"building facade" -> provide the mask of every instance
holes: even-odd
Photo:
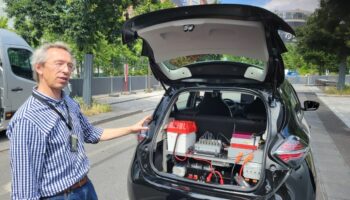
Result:
[[[289,24],[294,30],[298,27],[303,26],[306,22],[308,17],[312,14],[311,12],[298,9],[294,10],[278,11],[274,11],[275,15],[276,14]],[[288,42],[292,42],[296,40],[295,39],[294,36],[288,33],[283,32],[279,32],[279,33],[284,41]]]

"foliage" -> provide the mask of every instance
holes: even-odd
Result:
[[[74,99],[80,106],[81,110],[84,115],[89,116],[96,115],[102,113],[109,112],[112,110],[110,105],[108,104],[104,104],[98,103],[94,100],[93,99],[91,107],[85,104],[82,97],[74,97]]]
[[[139,1],[135,0],[110,0],[106,1],[94,0],[58,0],[54,1],[28,0],[4,0],[7,4],[7,12],[10,17],[14,17],[15,21],[15,29],[31,46],[36,47],[41,43],[60,40],[69,44],[73,51],[77,60],[77,75],[82,71],[81,66],[85,53],[94,53],[94,70],[107,76],[123,74],[123,63],[129,63],[129,66],[134,67],[134,74],[147,74],[147,65],[145,61],[140,59],[141,43],[136,43],[131,49],[121,44],[121,28],[126,18],[127,8],[135,7],[135,13],[140,14],[169,7],[173,7],[173,4],[168,0],[163,3],[153,0],[143,0]]]
[[[165,0],[161,2],[157,2],[156,0],[142,0],[140,1],[139,1],[137,5],[138,5],[135,9],[135,15],[138,15],[154,11],[169,8],[171,8],[175,6],[172,2],[171,0]]]
[[[337,88],[335,87],[325,87],[324,91],[326,94],[335,95],[350,95],[350,87],[349,85],[345,85],[344,89],[342,90],[337,90]]]
[[[300,72],[298,73],[302,75],[311,74],[317,74],[319,68],[318,65],[313,64],[313,62],[307,62],[307,59],[304,59],[303,55],[300,52],[299,47],[297,44],[293,43],[287,43],[286,46],[288,51],[282,55],[284,63],[285,69],[294,70]]]
[[[131,2],[123,0],[103,2],[96,0],[59,0],[55,1],[27,0],[18,0],[18,1],[4,0],[7,4],[7,11],[10,17],[15,17],[15,29],[21,34],[28,36],[27,40],[31,45],[36,46],[40,43],[40,40],[45,32],[66,36],[65,38],[69,38],[72,42],[76,44],[79,51],[86,52],[90,52],[95,48],[96,42],[99,38],[99,33],[106,35],[109,41],[114,41],[117,36],[120,32],[120,28],[123,21],[123,13]],[[32,31],[27,27],[32,26]],[[28,30],[31,34],[27,34]]]
[[[0,28],[2,28],[7,29],[8,27],[7,23],[8,25],[8,18],[0,16]]]
[[[129,59],[129,66],[131,70],[130,71],[131,75],[146,75],[148,71],[147,57],[141,57],[142,46],[142,42],[141,40],[137,40],[132,47],[131,50],[134,54],[135,57],[128,57]],[[134,4],[135,6],[134,12],[131,17],[139,15],[158,10],[169,8],[173,8],[176,4],[173,4],[171,0],[158,1],[156,0],[139,0]]]
[[[226,61],[237,62],[246,63],[259,66],[264,66],[263,62],[258,60],[246,57],[223,54],[202,54],[200,55],[196,55],[184,56],[169,60],[168,62],[168,66],[170,69],[174,69],[191,64],[208,61]]]
[[[345,78],[347,59],[350,53],[350,13],[347,11],[350,6],[350,2],[346,0],[320,0],[320,8],[318,9],[309,17],[306,25],[298,31],[299,38],[298,45],[305,60],[323,68],[328,65],[333,65],[332,60],[340,65],[338,69],[339,75],[337,89],[343,89],[345,82]]]
[[[224,58],[224,60],[228,60],[229,61],[245,63],[254,65],[259,66],[263,66],[265,65],[263,61],[247,57],[241,56],[225,55]]]

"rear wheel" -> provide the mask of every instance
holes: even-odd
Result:
[[[292,199],[290,194],[288,190],[285,186],[282,186],[276,193],[274,196],[274,200],[290,200]]]

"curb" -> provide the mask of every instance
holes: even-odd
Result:
[[[113,101],[109,103],[107,102],[103,102],[103,99],[102,101],[103,103],[112,105],[115,104],[127,102],[132,101],[148,98],[155,97],[161,95],[165,94],[164,93],[164,90],[163,93],[148,95],[150,96],[137,97],[129,98],[131,97],[127,98],[127,96],[124,100],[120,100],[121,96],[118,97],[116,97],[120,99],[118,100],[113,102]],[[101,97],[95,96],[97,97],[93,97],[94,100],[99,101],[99,99],[109,98],[110,96],[101,95]]]
[[[104,123],[118,119],[124,118],[129,116],[145,112],[151,111],[155,109],[155,107],[153,108],[147,108],[143,110],[138,110],[122,114],[109,117],[107,117],[103,119],[98,120],[94,120],[88,119],[89,121],[92,125],[96,125]]]
[[[107,117],[103,119],[97,120],[92,120],[88,119],[92,125],[96,125],[104,123],[118,119],[124,118],[132,115],[138,114],[144,112],[143,110],[135,110],[137,111],[128,112],[130,113],[125,113],[120,115],[116,115],[111,117]]]
[[[127,102],[134,101],[142,99],[151,98],[151,97],[160,96],[158,95],[153,95],[151,96],[141,97],[137,98],[133,98],[129,99],[116,102],[115,102],[107,103],[111,105]]]

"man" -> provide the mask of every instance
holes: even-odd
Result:
[[[97,198],[93,185],[87,177],[89,166],[88,160],[84,149],[83,142],[94,143],[101,141],[113,139],[125,135],[147,129],[141,125],[150,121],[150,117],[145,118],[132,126],[112,129],[102,129],[92,126],[82,114],[77,103],[64,93],[62,89],[67,85],[71,74],[74,69],[75,62],[70,49],[63,43],[57,42],[43,45],[34,52],[32,59],[33,75],[37,82],[37,87],[34,88],[32,94],[16,113],[8,126],[7,135],[10,140],[10,150],[12,177],[12,199],[56,199],[89,199],[93,200]]]

